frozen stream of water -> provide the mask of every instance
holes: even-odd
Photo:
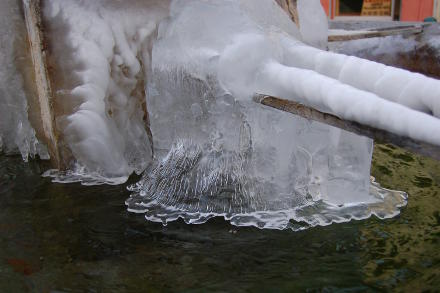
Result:
[[[187,223],[202,224],[215,217],[222,217],[236,226],[253,226],[258,228],[303,230],[307,228],[364,219],[374,216],[383,219],[396,217],[407,203],[407,193],[381,188],[370,176],[373,141],[337,128],[266,107],[254,102],[252,98],[257,93],[279,96],[346,119],[427,143],[440,144],[440,125],[439,80],[416,73],[343,54],[344,48],[328,49],[328,21],[319,0],[298,0],[298,26],[275,0],[243,0],[218,2],[214,0],[124,1],[44,0],[35,13],[41,17],[41,23],[26,22],[28,29],[41,30],[44,46],[32,52],[34,63],[42,53],[51,90],[35,92],[42,84],[33,84],[30,56],[26,51],[26,32],[21,14],[32,15],[34,2],[24,1],[21,8],[15,0],[1,2],[1,60],[4,65],[0,71],[0,149],[9,154],[20,153],[25,161],[36,156],[50,160],[59,168],[46,171],[42,176],[51,178],[54,183],[79,183],[90,186],[103,184],[124,185],[130,176],[142,174],[138,182],[126,186],[131,192],[125,201],[128,211],[143,214],[147,220],[166,225],[181,218]],[[412,48],[411,44],[403,43],[403,47]]]

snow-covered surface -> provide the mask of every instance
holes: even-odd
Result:
[[[405,38],[399,35],[395,35],[393,36],[371,38],[355,40],[340,42],[333,42],[329,44],[330,50],[336,52],[343,52],[348,55],[354,54],[360,51],[368,51],[368,53],[373,55],[388,54],[407,53],[413,51],[420,43],[414,38]]]
[[[423,38],[422,42],[427,44],[435,51],[437,56],[440,56],[440,24],[433,24],[425,28],[426,33]]]
[[[409,53],[427,46],[439,55],[440,51],[440,24],[436,23],[433,24],[408,22],[365,22],[338,21],[331,21],[329,34],[334,34],[353,33],[364,30],[370,31],[376,28],[398,28],[412,26],[423,26],[423,34],[419,35],[414,35],[404,36],[398,35],[376,38],[363,39],[340,42],[333,42],[329,44],[330,50],[350,55],[362,55],[375,56],[385,54],[390,56],[402,53]]]
[[[428,39],[428,43],[431,47],[436,49],[438,53],[439,51],[440,53],[440,36],[436,36],[436,37],[429,40]]]
[[[389,28],[398,28],[398,27],[419,25],[424,24],[419,22],[413,22],[391,21],[385,21],[357,20],[329,20],[329,29],[355,30],[370,30]]]
[[[331,36],[336,36],[343,35],[341,36],[352,35],[356,35],[361,34],[370,33],[373,31],[361,30],[354,30],[336,29],[329,29],[328,31],[328,35]]]

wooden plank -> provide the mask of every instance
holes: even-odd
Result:
[[[365,32],[353,34],[341,35],[329,35],[328,40],[329,42],[346,41],[362,39],[379,37],[383,37],[395,35],[406,35],[419,34],[424,32],[424,28],[421,24],[420,26],[412,26],[396,28],[387,28],[379,29],[369,32]]]
[[[38,101],[40,108],[40,112],[43,132],[52,162],[57,168],[61,168],[61,163],[56,132],[55,131],[55,118],[53,112],[53,106],[52,93],[46,65],[46,57],[43,42],[44,38],[41,29],[42,26],[40,0],[23,0],[23,6],[30,50],[30,52],[35,73],[35,80],[38,97]]]
[[[422,155],[428,156],[440,161],[440,146],[435,145],[421,141],[417,141],[411,138],[400,136],[385,130],[375,128],[352,121],[343,120],[338,117],[331,114],[321,112],[317,110],[296,102],[267,95],[258,94],[254,96],[254,101],[263,105],[267,106],[305,118],[319,122],[351,132],[359,135],[368,137],[380,143],[389,143],[394,145]]]
[[[137,82],[136,91],[132,92],[132,96],[136,96],[138,99],[142,109],[143,115],[144,128],[147,134],[150,143],[151,153],[154,158],[154,146],[153,137],[148,109],[147,102],[147,92],[145,88],[146,80],[144,64],[141,57],[137,55],[137,58],[141,67],[139,74],[136,78]],[[151,65],[151,59],[150,62]]]

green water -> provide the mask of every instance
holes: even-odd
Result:
[[[384,187],[408,191],[410,201],[399,217],[384,221],[373,218],[363,221],[315,228],[300,232],[259,230],[255,228],[237,228],[221,219],[212,220],[203,225],[187,225],[180,221],[165,226],[145,221],[142,215],[128,213],[123,202],[129,195],[124,186],[83,187],[77,184],[54,184],[39,175],[49,167],[41,162],[23,163],[20,157],[0,157],[0,292],[153,292],[157,291],[200,292],[213,291],[236,292],[290,292],[294,291],[327,292],[401,291],[416,292],[425,290],[436,291],[440,286],[440,163],[413,155],[390,146],[376,145],[372,173]]]

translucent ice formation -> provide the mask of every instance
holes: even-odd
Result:
[[[32,77],[28,75],[32,70],[30,60],[26,53],[26,34],[25,25],[22,18],[19,2],[14,0],[5,0],[0,2],[0,62],[1,66],[0,73],[0,152],[3,151],[7,153],[20,153],[25,161],[30,157],[37,155],[44,159],[48,159],[48,154],[45,146],[40,143],[36,136],[35,130],[31,126],[28,119],[28,103],[25,95],[32,95],[32,89],[24,87],[24,80]]]
[[[326,49],[327,45],[328,35],[328,26],[327,17],[323,9],[322,9],[320,1],[299,0],[297,3],[298,14],[302,17],[299,17],[299,26],[303,42],[314,47],[317,47],[322,49]]]
[[[254,104],[250,98],[256,92],[276,95],[301,101],[327,111],[356,118],[363,117],[359,111],[351,116],[349,107],[359,96],[368,106],[373,102],[386,106],[391,103],[371,93],[354,88],[335,79],[290,63],[295,47],[310,49],[310,53],[300,56],[298,62],[314,57],[314,49],[303,44],[301,32],[272,1],[230,1],[219,3],[215,1],[173,1],[170,19],[160,25],[158,38],[153,47],[152,58],[152,74],[148,87],[147,102],[151,120],[151,131],[158,161],[147,170],[140,182],[130,187],[133,193],[127,203],[129,210],[146,214],[147,219],[165,223],[182,217],[187,223],[202,223],[214,216],[223,216],[235,224],[279,229],[289,227],[299,230],[305,226],[295,226],[291,221],[303,222],[306,227],[369,217],[372,213],[382,217],[394,216],[406,202],[404,195],[396,192],[384,192],[375,185],[371,185],[369,176],[373,141],[337,129]],[[353,111],[366,110],[365,105],[358,104]],[[420,113],[396,104],[399,109],[403,108],[411,113]]]
[[[140,182],[130,187],[133,193],[127,203],[129,210],[146,213],[148,219],[165,223],[180,217],[191,223],[200,223],[220,214],[238,225],[278,228],[290,227],[292,220],[314,226],[364,218],[374,214],[382,218],[394,216],[406,201],[405,194],[383,190],[370,182],[371,140],[255,104],[251,98],[256,92],[294,100],[344,118],[435,144],[440,144],[440,117],[439,81],[362,59],[323,51],[327,46],[327,20],[318,0],[298,0],[299,28],[274,0],[126,0],[44,0],[45,33],[48,40],[48,62],[54,94],[54,110],[67,170],[47,172],[58,182],[80,181],[86,184],[123,183],[134,170],[139,173],[146,169]],[[6,145],[11,139],[0,127],[1,142]],[[26,109],[25,98],[22,102],[20,109]]]

